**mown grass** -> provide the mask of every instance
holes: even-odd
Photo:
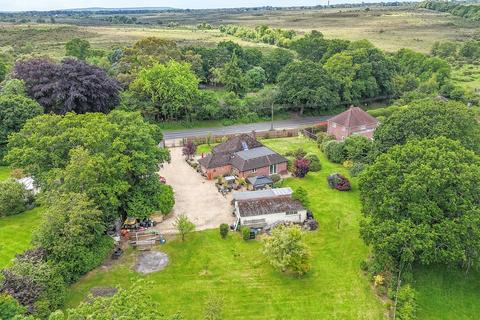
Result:
[[[11,168],[4,166],[0,166],[0,181],[4,180],[10,177]]]
[[[158,249],[169,253],[170,265],[163,271],[142,277],[130,270],[135,258],[129,254],[107,270],[99,269],[89,274],[71,288],[67,306],[74,306],[83,300],[92,287],[113,286],[118,285],[129,287],[136,278],[144,278],[150,282],[145,289],[156,300],[167,314],[180,312],[188,319],[201,319],[205,304],[211,295],[222,297],[224,304],[224,319],[383,319],[385,309],[374,293],[367,278],[360,270],[359,264],[368,254],[368,248],[359,240],[358,229],[360,205],[356,183],[352,192],[342,193],[328,188],[326,178],[329,173],[336,171],[347,172],[341,167],[330,163],[323,157],[314,143],[303,138],[265,140],[266,145],[281,152],[301,147],[320,156],[324,167],[321,172],[310,174],[304,179],[289,179],[284,183],[294,188],[302,186],[308,189],[312,204],[311,209],[320,223],[319,231],[308,233],[307,240],[312,252],[312,270],[305,278],[296,278],[276,272],[264,259],[260,251],[261,241],[244,242],[237,233],[231,233],[225,241],[221,239],[217,229],[189,234],[187,241],[172,240]]]
[[[16,254],[24,251],[29,248],[33,232],[39,223],[42,208],[38,207],[34,209],[17,215],[4,217],[0,217],[0,269],[1,269],[9,265]]]

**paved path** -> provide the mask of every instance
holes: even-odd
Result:
[[[167,130],[163,131],[165,140],[169,140],[180,139],[190,137],[202,137],[210,135],[221,135],[243,133],[248,133],[254,131],[268,131],[271,127],[271,122],[258,122],[260,123],[242,124],[223,127],[188,129],[175,131],[171,130]],[[321,116],[317,117],[311,117],[294,119],[274,121],[274,129],[280,130],[281,129],[294,129],[306,126],[310,126],[327,120],[332,116]]]
[[[232,224],[234,220],[230,203],[231,199],[231,194],[224,198],[217,190],[213,181],[207,181],[191,167],[187,163],[182,155],[181,148],[170,148],[171,156],[171,164],[165,164],[159,173],[166,178],[168,184],[173,187],[175,198],[175,204],[172,213],[167,220],[157,225],[155,228],[165,234],[177,233],[173,225],[176,216],[185,213],[196,226],[196,230],[202,230],[216,228],[222,223]]]

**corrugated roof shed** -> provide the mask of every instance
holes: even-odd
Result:
[[[304,208],[300,201],[293,199],[289,197],[277,197],[273,198],[267,198],[250,200],[246,200],[238,201],[237,203],[239,211],[240,217],[247,217],[264,215],[281,213],[291,211],[295,211],[304,210]]]
[[[265,198],[280,197],[290,197],[293,192],[293,190],[289,187],[284,187],[286,188],[281,188],[262,190],[255,191],[235,192],[233,194],[233,200],[239,201],[242,200],[248,200]]]

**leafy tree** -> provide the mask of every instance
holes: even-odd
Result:
[[[308,159],[304,158],[296,158],[294,161],[294,175],[297,177],[301,178],[305,177],[310,170],[310,162]]]
[[[182,154],[188,158],[186,159],[190,159],[190,158],[195,155],[197,148],[196,144],[194,142],[190,141],[188,141],[182,150]]]
[[[372,140],[360,135],[353,135],[345,139],[344,143],[344,147],[346,155],[346,159],[356,162],[369,163],[373,158],[373,144]]]
[[[374,140],[376,146],[380,152],[384,152],[395,145],[405,143],[410,139],[414,139],[433,138],[439,136],[444,136],[451,139],[460,141],[464,146],[480,153],[480,127],[472,110],[469,110],[464,104],[456,102],[444,102],[430,99],[430,100],[411,103],[409,107],[395,112],[378,126],[374,134]]]
[[[129,215],[129,208],[126,204],[133,190],[138,195],[140,186],[145,186],[147,195],[151,190],[151,185],[143,181],[154,175],[158,169],[158,164],[169,160],[168,150],[157,147],[161,137],[158,127],[145,123],[140,114],[121,111],[113,111],[108,115],[93,113],[78,115],[70,113],[64,116],[52,115],[43,115],[27,121],[22,130],[12,136],[9,142],[9,152],[6,158],[14,167],[23,168],[27,174],[33,175],[44,191],[55,190],[67,193],[85,193],[102,210],[105,222],[110,222],[121,214]],[[165,209],[171,202],[166,191],[160,198],[167,200]],[[155,203],[159,198],[155,197],[151,203]]]
[[[65,46],[66,51],[66,55],[69,56],[75,57],[81,60],[85,60],[88,56],[90,52],[90,44],[88,40],[78,38],[74,38],[67,42]]]
[[[43,201],[46,209],[42,217],[42,222],[34,235],[33,243],[37,246],[43,248],[48,261],[55,264],[67,283],[74,283],[79,277],[102,263],[112,246],[112,239],[105,235],[105,227],[102,221],[102,213],[85,195],[72,193],[59,194],[55,193],[47,196]]]
[[[7,75],[7,71],[8,69],[7,64],[3,59],[1,60],[0,61],[0,82],[4,80],[6,75]]]
[[[174,200],[173,191],[171,187],[160,182],[158,175],[152,175],[134,186],[127,197],[127,206],[129,215],[141,219],[149,218],[154,212],[159,211],[164,215],[169,214],[173,208],[175,202]]]
[[[155,64],[150,68],[141,70],[135,81],[131,84],[130,89],[139,96],[139,100],[144,101],[148,101],[147,107],[141,111],[145,115],[156,120],[162,120],[182,118],[189,115],[194,101],[198,97],[199,93],[198,87],[199,81],[196,76],[192,73],[188,64],[172,61],[165,64]]]
[[[0,294],[0,318],[8,320],[9,319],[14,319],[16,315],[17,316],[20,316],[25,314],[26,312],[26,308],[19,304],[17,300],[15,300],[12,296],[5,294]]]
[[[292,43],[291,48],[296,51],[301,59],[308,59],[314,62],[320,62],[324,55],[327,51],[328,47],[328,42],[324,38],[322,33],[314,30],[307,34],[305,36],[297,40]]]
[[[263,88],[265,84],[266,80],[266,76],[265,71],[263,68],[259,67],[253,67],[252,69],[248,70],[245,76],[246,78],[247,86],[250,90],[254,90]]]
[[[3,95],[14,95],[25,96],[27,95],[25,85],[23,81],[18,79],[11,79],[9,80],[4,82],[2,85],[0,92]]]
[[[182,214],[177,217],[173,225],[181,235],[182,241],[185,241],[185,236],[189,233],[195,230],[195,225],[190,221],[186,215]]]
[[[480,239],[480,186],[478,182],[480,175],[480,158],[473,152],[462,147],[460,143],[443,137],[438,137],[433,139],[419,140],[411,140],[402,146],[396,146],[380,156],[360,174],[360,187],[364,218],[361,224],[361,235],[365,242],[373,247],[374,253],[381,260],[388,256],[398,264],[418,262],[425,264],[437,263],[454,264],[461,263],[468,268],[479,259]]]
[[[272,234],[264,239],[263,252],[270,264],[281,272],[291,272],[298,275],[303,275],[310,270],[310,252],[305,242],[303,233],[299,226],[278,226],[272,230]]]
[[[476,40],[469,40],[464,42],[459,51],[459,55],[466,58],[472,59],[476,59],[480,58],[480,41]]]
[[[234,54],[229,62],[228,62],[222,67],[218,71],[218,78],[219,82],[223,84],[227,90],[236,94],[241,97],[246,93],[247,89],[247,80],[246,80],[242,69],[240,68],[236,54]]]
[[[12,179],[8,179],[10,180],[0,181],[0,217],[18,214],[24,212],[27,208],[28,203],[30,199],[30,193],[26,190],[22,184]]]
[[[278,75],[279,75],[283,68],[293,62],[294,58],[293,53],[286,49],[276,48],[266,55],[264,57],[261,66],[265,71],[267,79],[267,82],[271,83],[275,83],[277,80]]]
[[[35,101],[29,98],[20,95],[6,94],[0,94],[0,163],[1,163],[6,150],[6,146],[8,141],[8,137],[11,133],[19,131],[27,120],[39,115],[43,114],[43,108]]]
[[[298,187],[294,192],[293,191],[292,198],[297,200],[301,202],[304,206],[308,208],[310,204],[309,197],[308,199],[308,194],[307,190],[302,187]]]
[[[22,306],[26,307],[28,312],[33,314],[41,318],[47,318],[50,312],[59,308],[63,305],[66,293],[66,289],[63,279],[54,265],[46,261],[43,249],[34,249],[17,256],[12,266],[1,271],[3,279],[0,285],[0,294],[8,294],[18,301]]]
[[[300,113],[302,115],[305,107],[320,110],[328,110],[340,103],[337,89],[337,84],[327,73],[320,64],[308,61],[292,63],[283,69],[282,73],[278,76],[279,90],[280,94],[279,99],[281,102],[295,106],[300,106]]]
[[[116,106],[119,100],[118,93],[120,89],[119,83],[115,80],[111,78],[100,68],[92,66],[82,61],[74,59],[65,59],[61,64],[57,64],[45,59],[20,60],[15,66],[13,76],[24,81],[26,86],[28,95],[39,102],[45,109],[45,113],[51,113],[64,114],[72,111],[77,113],[96,112],[102,112],[106,113]]]

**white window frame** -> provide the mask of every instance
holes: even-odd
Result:
[[[275,164],[273,164],[269,166],[269,173],[272,174],[276,174],[277,172],[277,165]],[[274,170],[271,169],[273,168]]]

